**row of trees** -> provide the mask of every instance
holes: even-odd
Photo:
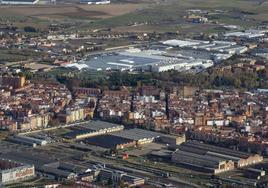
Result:
[[[157,86],[161,88],[166,88],[170,86],[186,85],[197,86],[204,88],[228,88],[247,89],[251,89],[255,88],[260,87],[268,88],[268,75],[265,70],[256,73],[248,71],[222,71],[211,70],[197,74],[181,73],[175,71],[169,71],[161,73],[139,73],[135,74],[126,72],[117,72],[105,73],[108,75],[95,79],[88,77],[84,77],[82,78],[77,75],[70,77],[68,75],[62,74],[56,75],[56,77],[61,83],[65,83],[70,87],[74,86],[91,87],[98,87],[102,88],[105,87],[115,89],[121,86],[136,86],[140,82],[144,84],[148,84]]]

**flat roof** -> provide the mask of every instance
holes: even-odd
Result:
[[[202,143],[195,141],[187,141],[189,142],[182,143],[182,145],[187,147],[198,148],[208,152],[208,151],[217,153],[227,155],[234,157],[245,159],[249,158],[249,157],[254,155],[243,152],[238,151],[225,148],[212,145]]]
[[[150,139],[154,139],[159,137],[163,135],[163,134],[155,132],[142,129],[135,128],[135,129],[124,130],[124,131],[112,133],[112,135],[115,135],[120,137],[134,140],[139,141],[137,140]]]
[[[2,2],[34,2],[38,0],[0,0],[0,4]]]
[[[132,50],[128,50],[115,53],[104,54],[100,55],[80,61],[80,63],[86,64],[91,69],[101,70],[114,69],[129,69],[150,65],[161,64],[171,62],[178,62],[182,60],[181,57],[177,56],[169,56],[166,51],[154,50],[151,49],[147,50],[137,51]]]
[[[135,67],[140,66],[148,65],[158,63],[160,62],[160,59],[155,59],[148,56],[149,57],[145,57],[131,56],[130,54],[126,55],[126,54],[113,53],[113,54],[104,54],[100,56],[96,56],[92,58],[81,61],[83,63],[87,65],[89,69],[100,69],[104,70],[109,69],[120,69],[125,68],[127,69]]]
[[[67,133],[63,135],[63,137],[68,138],[76,138],[76,136],[90,133],[95,132],[96,132],[95,130],[87,129],[74,129],[76,130],[72,130],[72,131]]]
[[[99,135],[101,136],[97,136],[85,139],[84,141],[85,143],[94,145],[102,147],[111,149],[116,148],[117,145],[129,143],[134,141],[133,140],[116,136],[112,135]]]
[[[185,161],[186,160],[191,164],[198,164],[200,166],[212,168],[217,168],[220,163],[222,162],[226,162],[226,160],[216,157],[207,156],[193,153],[185,151],[179,150],[178,150],[172,155],[176,155],[179,156],[176,161],[177,162]]]
[[[115,124],[107,122],[101,121],[88,121],[90,122],[81,123],[78,125],[70,128],[71,130],[71,132],[69,132],[63,135],[64,137],[69,138],[75,138],[76,136],[85,134],[92,133],[103,130],[116,129],[114,128],[124,129],[124,126],[119,124]]]
[[[192,46],[196,45],[209,43],[209,41],[193,40],[189,39],[183,40],[176,39],[173,39],[165,41],[164,40],[163,44],[171,46],[175,46],[182,47]]]
[[[109,1],[107,0],[80,0],[81,3],[94,2],[98,2]]]
[[[67,178],[70,176],[76,175],[74,173],[69,171],[60,169],[47,166],[43,166],[40,170],[48,174],[52,174],[58,177]]]
[[[124,128],[124,126],[120,124],[116,124],[102,121],[90,121],[83,123],[79,124],[80,128],[82,125],[82,127],[92,130],[98,131],[102,129],[107,129],[111,128],[120,127]]]

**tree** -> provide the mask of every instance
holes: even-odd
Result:
[[[60,125],[60,123],[58,119],[53,119],[48,123],[53,127],[55,127]]]
[[[237,78],[235,78],[234,83],[235,88],[240,88],[241,86],[241,80]]]
[[[25,32],[37,32],[37,29],[31,26],[25,26],[24,29]]]

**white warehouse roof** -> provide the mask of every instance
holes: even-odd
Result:
[[[191,40],[183,40],[171,39],[173,40],[169,40],[162,42],[163,44],[171,46],[185,47],[189,46],[198,45],[202,43],[207,44],[205,43],[209,43],[209,41],[205,41]]]

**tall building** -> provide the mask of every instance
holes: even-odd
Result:
[[[5,86],[12,87],[14,89],[18,89],[24,87],[26,83],[26,80],[24,76],[3,76],[2,79],[2,85]]]
[[[61,123],[66,123],[64,124],[73,123],[79,121],[81,121],[85,119],[84,109],[82,108],[78,108],[76,109],[66,109],[66,111],[62,113],[58,114],[58,118]]]
[[[170,111],[169,110],[169,95],[166,91],[165,95],[165,99],[166,105],[165,103],[166,107],[165,105],[166,110],[166,114],[168,121],[170,117],[169,116]]]
[[[34,165],[31,165],[25,164],[7,159],[0,158],[0,186],[1,188],[1,184],[6,184],[13,183],[26,180],[35,176],[35,169]]]

